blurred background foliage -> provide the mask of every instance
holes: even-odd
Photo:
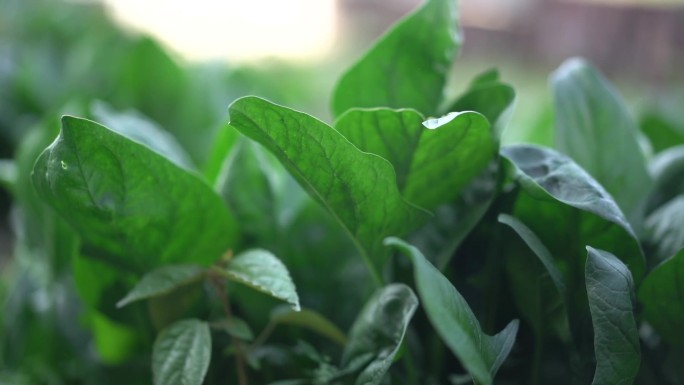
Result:
[[[211,149],[227,117],[227,106],[238,97],[252,93],[330,121],[329,94],[339,74],[393,22],[418,4],[419,0],[321,0],[333,7],[328,19],[305,12],[314,2],[298,1],[289,6],[297,12],[278,15],[268,1],[255,1],[250,10],[276,15],[244,15],[234,3],[229,15],[211,7],[212,2],[148,1],[147,10],[132,12],[134,2],[113,1],[0,0],[0,181],[8,187],[0,191],[0,373],[1,384],[132,383],[125,379],[147,378],[146,358],[115,366],[122,351],[129,354],[140,347],[126,345],[133,331],[120,327],[92,305],[80,302],[72,275],[72,257],[79,252],[78,240],[69,228],[36,198],[28,175],[39,152],[54,139],[58,131],[58,116],[68,114],[150,125],[167,132],[188,152],[190,164],[198,170],[211,169]],[[655,151],[684,142],[684,7],[679,1],[534,1],[461,0],[465,43],[446,94],[458,95],[474,75],[488,68],[499,67],[503,78],[517,89],[516,105],[504,135],[504,142],[529,142],[551,145],[553,120],[547,75],[569,56],[584,56],[598,65],[622,90]],[[363,291],[368,288],[337,288],[342,283],[366,273],[356,260],[343,257],[355,253],[339,228],[289,179],[271,161],[251,143],[238,141],[233,162],[274,170],[268,178],[241,179],[249,184],[270,184],[276,196],[243,196],[224,180],[222,192],[233,207],[247,200],[274,214],[272,223],[251,222],[249,209],[236,213],[249,226],[249,244],[288,251],[283,257],[292,268],[304,302],[333,318],[340,325],[348,325],[361,303],[317,298],[317,293],[336,293],[341,300],[349,290]],[[331,36],[314,41],[310,51],[281,50],[273,57],[259,45],[276,38],[290,40],[326,32]],[[317,264],[303,256],[303,252],[338,250],[339,258],[317,259],[318,263],[338,263],[339,277],[319,277]],[[243,307],[247,318],[258,325],[273,304],[259,297],[263,307]],[[303,237],[283,237],[277,226],[295,228]],[[176,42],[165,34],[171,24],[178,36],[197,36]],[[235,24],[233,31],[206,27]],[[298,24],[301,35],[286,34]],[[247,293],[237,300],[252,300]],[[139,17],[156,13],[156,19]],[[292,205],[300,207],[293,217]]]

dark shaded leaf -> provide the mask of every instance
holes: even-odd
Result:
[[[408,286],[401,284],[392,284],[378,290],[368,301],[354,323],[349,334],[349,341],[344,351],[342,362],[342,367],[355,366],[362,362],[361,370],[354,383],[358,385],[377,385],[381,383],[385,374],[393,362],[405,335],[409,323],[418,305],[418,300],[413,292]]]
[[[680,346],[684,346],[684,335],[681,330],[684,323],[684,248],[681,248],[676,254],[653,269],[643,282],[639,289],[639,299],[642,304],[645,318],[655,328],[666,342]]]
[[[665,150],[653,158],[649,166],[649,170],[654,180],[646,206],[646,212],[650,213],[657,208],[681,194],[684,194],[684,144]]]
[[[579,266],[583,266],[583,246],[590,244],[618,255],[627,264],[636,280],[640,280],[644,273],[645,263],[641,249],[630,225],[609,194],[590,176],[569,158],[550,149],[528,145],[512,145],[501,148],[502,155],[512,163],[510,171],[512,177],[522,190],[517,199],[514,209],[514,216],[527,225],[541,240],[551,253],[562,265],[561,271],[580,273]],[[582,272],[578,278],[584,277]],[[576,280],[566,276],[568,280]]]
[[[384,107],[397,108],[413,108],[427,115],[434,115],[440,106],[445,80],[454,57],[460,47],[461,37],[460,29],[456,22],[457,14],[456,2],[452,0],[427,0],[425,4],[397,24],[384,36],[355,64],[341,77],[333,93],[332,104],[333,115],[338,116],[352,108]]]
[[[282,308],[280,307],[273,310],[271,314],[271,322],[278,324],[292,325],[306,328],[328,338],[332,341],[342,346],[346,345],[348,339],[343,332],[334,324],[322,315],[313,310],[304,308],[299,311],[294,311],[289,308]]]
[[[479,323],[466,301],[446,277],[439,272],[433,265],[428,262],[419,250],[397,238],[387,238],[385,243],[398,249],[412,260],[416,285],[424,308],[432,325],[445,343],[458,358],[478,384],[491,385],[497,371],[512,349],[518,329],[518,320],[512,321],[500,332],[494,336],[489,336],[483,333]]]
[[[639,369],[641,358],[639,336],[634,315],[634,284],[629,270],[620,260],[610,253],[587,246],[588,256],[586,264],[586,285],[594,332],[594,346],[597,366],[592,385],[632,385]]]

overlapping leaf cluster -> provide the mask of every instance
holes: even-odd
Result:
[[[131,383],[182,384],[246,383],[319,385],[404,383],[675,384],[682,381],[680,328],[684,326],[684,185],[684,144],[676,128],[636,123],[616,90],[594,67],[579,58],[567,61],[551,77],[555,115],[555,149],[523,144],[501,146],[500,137],[515,97],[513,88],[500,80],[497,70],[484,71],[454,101],[444,97],[449,73],[462,40],[456,3],[448,0],[429,0],[397,24],[342,76],[332,94],[333,123],[252,95],[232,102],[227,124],[221,128],[210,151],[198,151],[141,116],[94,104],[84,112],[91,119],[63,116],[58,137],[38,156],[38,152],[56,133],[51,127],[26,140],[15,165],[18,174],[3,173],[5,183],[18,195],[31,194],[40,200],[24,202],[25,215],[49,214],[39,231],[56,238],[47,254],[69,265],[67,276],[75,287],[100,361],[114,367],[141,366],[146,377],[121,376]],[[644,132],[657,154],[643,151]]]

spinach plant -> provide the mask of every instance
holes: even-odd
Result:
[[[444,97],[452,63],[463,41],[456,4],[449,0],[429,0],[393,27],[341,77],[332,94],[333,123],[255,96],[242,97],[228,106],[229,117],[204,152],[175,138],[146,118],[95,104],[81,108],[83,117],[47,118],[43,129],[23,142],[14,164],[3,164],[3,181],[15,195],[33,237],[60,269],[81,304],[77,311],[90,336],[64,337],[70,347],[91,340],[96,350],[94,373],[69,376],[88,383],[221,384],[337,385],[346,384],[682,384],[684,308],[684,146],[679,131],[638,125],[615,88],[588,61],[569,59],[551,77],[555,115],[555,149],[527,144],[502,145],[500,138],[515,99],[514,91],[494,69],[483,72],[454,101]],[[654,155],[642,151],[645,139],[657,143]]]

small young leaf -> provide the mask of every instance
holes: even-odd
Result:
[[[646,169],[645,159],[637,141],[638,129],[624,102],[613,87],[593,66],[581,59],[569,59],[551,77],[556,113],[556,146],[559,150],[572,158],[601,184],[615,199],[618,205],[632,221],[638,213],[639,206],[648,191],[651,181]]]
[[[404,200],[397,187],[395,174],[391,164],[379,156],[363,152],[353,145],[339,133],[324,123],[306,114],[273,104],[257,97],[245,97],[234,102],[230,107],[230,124],[244,134],[263,145],[275,155],[291,174],[309,194],[331,212],[351,234],[374,275],[377,282],[381,281],[378,271],[385,261],[388,252],[382,246],[381,238],[391,235],[406,234],[426,219],[427,214]]]
[[[243,319],[236,317],[230,317],[232,318],[223,319],[217,322],[212,323],[212,327],[221,329],[228,333],[229,335],[244,341],[250,341],[254,339],[254,335],[251,329],[247,323]]]
[[[205,265],[212,263],[235,242],[236,232],[234,220],[219,196],[201,179],[141,144],[134,142],[92,121],[67,116],[62,119],[62,129],[59,136],[37,159],[33,172],[33,183],[44,199],[77,230],[91,248],[114,264],[139,272],[145,272],[163,264],[189,262]]]
[[[342,346],[347,343],[347,338],[343,332],[334,324],[322,315],[317,312],[310,309],[301,309],[301,311],[293,311],[293,309],[277,307],[271,314],[271,322],[278,324],[284,324],[298,326],[307,328],[321,335],[326,337]]]
[[[645,318],[655,328],[666,342],[679,346],[684,346],[684,335],[681,330],[684,323],[684,248],[681,248],[676,254],[653,269],[640,286],[638,295],[643,308]]]
[[[201,267],[194,265],[171,265],[169,266],[164,266],[144,275],[132,290],[123,298],[117,303],[117,307],[122,307],[132,302],[161,295],[166,294],[179,287],[190,283],[202,277],[205,270]]]
[[[232,258],[226,268],[215,270],[220,274],[233,281],[241,283],[276,298],[287,302],[296,311],[300,310],[299,300],[295,286],[286,267],[278,258],[268,251],[259,249],[254,249],[243,252]]]
[[[363,363],[361,370],[354,383],[358,385],[377,385],[381,383],[385,374],[393,362],[402,342],[409,323],[418,305],[418,300],[412,290],[404,284],[392,284],[378,290],[368,301],[354,323],[349,334],[349,341],[344,351],[342,361],[342,368],[348,368]]]
[[[156,338],[153,349],[152,357],[153,385],[201,385],[207,372],[211,356],[211,338],[209,326],[206,322],[194,319],[187,319],[176,322],[163,330]]]
[[[396,25],[383,37],[354,65],[342,76],[333,93],[332,107],[334,116],[339,116],[348,109],[374,107],[413,108],[427,115],[434,115],[440,105],[444,86],[452,61],[460,46],[461,35],[457,20],[457,6],[455,0],[427,0],[425,4]]]
[[[587,246],[588,256],[586,264],[586,285],[594,332],[594,345],[597,366],[592,385],[632,385],[639,369],[641,357],[638,332],[633,310],[634,284],[629,269],[620,260],[610,253]]]
[[[385,244],[396,248],[410,258],[414,268],[414,274],[418,293],[430,321],[444,342],[459,359],[461,363],[473,377],[477,384],[492,385],[494,376],[510,352],[514,343],[518,328],[518,320],[511,321],[501,332],[494,336],[489,336],[483,333],[477,319],[464,299],[447,278],[428,262],[418,249],[397,238],[387,238]]]
[[[413,110],[395,110],[380,108],[368,110],[353,109],[347,112],[336,121],[335,128],[362,151],[379,155],[393,164],[397,177],[397,184],[405,199],[423,208],[433,209],[439,205],[451,202],[457,198],[464,186],[483,170],[496,154],[496,147],[490,126],[484,116],[474,112],[454,113],[439,119],[425,121],[422,115]]]

